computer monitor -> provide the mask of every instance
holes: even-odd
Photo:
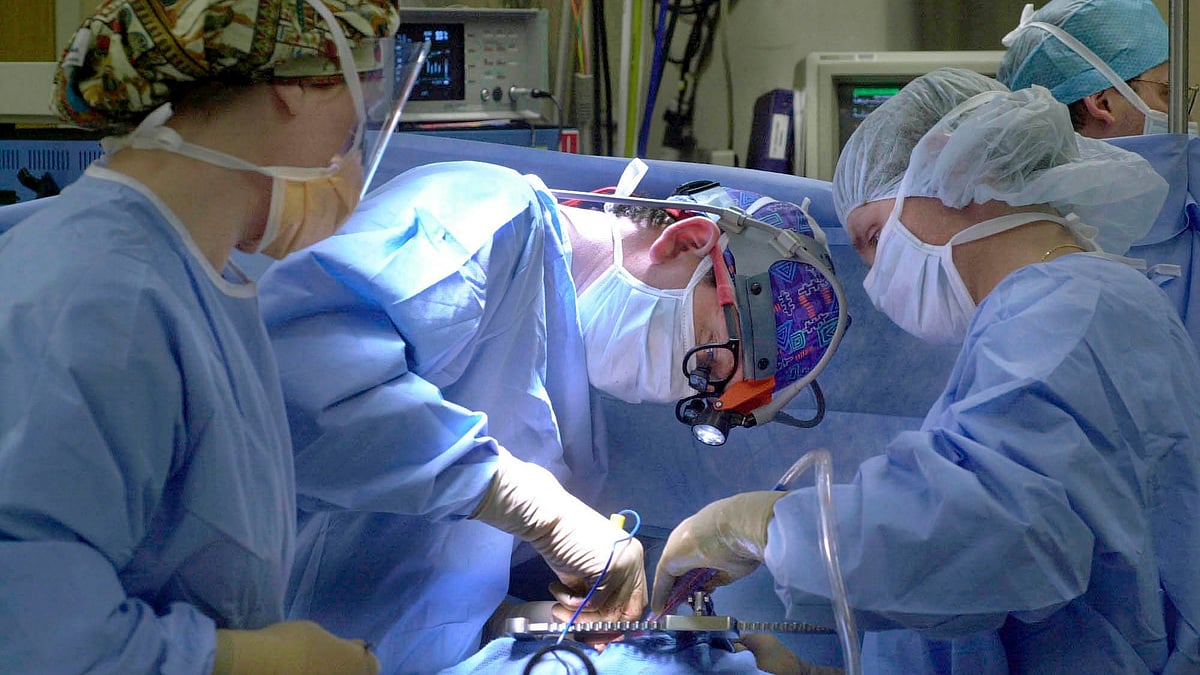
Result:
[[[946,66],[966,68],[994,78],[1004,51],[849,52],[812,52],[796,66],[796,88],[804,93],[802,135],[803,152],[797,152],[797,174],[831,181],[841,149],[863,118],[915,78],[937,68]]]

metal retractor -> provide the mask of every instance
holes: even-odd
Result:
[[[702,634],[710,638],[735,639],[745,632],[789,632],[831,634],[834,630],[812,624],[796,622],[739,621],[729,616],[675,615],[665,615],[657,620],[609,622],[580,622],[569,625],[558,622],[532,622],[523,617],[509,618],[505,624],[505,632],[515,639],[537,639],[561,635],[566,627],[567,635],[580,635],[597,633],[640,633],[653,631]]]
[[[564,633],[578,637],[590,634],[643,634],[649,632],[662,632],[672,634],[687,634],[691,637],[701,639],[713,639],[722,638],[735,641],[743,632],[791,632],[821,634],[833,634],[834,630],[818,625],[800,622],[739,621],[733,617],[713,614],[711,596],[707,592],[696,590],[686,601],[696,613],[692,615],[668,614],[642,621],[580,622],[569,624],[561,622],[534,622],[525,617],[513,617],[506,620],[505,631],[509,636],[518,639],[538,639],[557,636]]]

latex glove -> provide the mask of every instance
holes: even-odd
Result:
[[[735,651],[749,650],[754,656],[759,670],[776,675],[840,675],[845,672],[840,668],[814,665],[802,661],[773,635],[762,633],[741,635],[735,644]]]
[[[714,568],[718,570],[707,590],[730,583],[754,571],[762,562],[767,541],[767,527],[773,516],[773,508],[776,501],[788,493],[780,491],[761,491],[744,493],[713,502],[679,524],[670,535],[656,569],[652,597],[652,611],[661,612],[678,577],[695,568]]]
[[[362,640],[346,640],[333,635],[311,621],[293,621],[274,624],[258,630],[217,630],[217,646],[213,675],[378,675],[381,665]]]
[[[544,559],[562,582],[551,586],[553,596],[569,610],[577,608],[603,569],[616,541],[629,536],[626,532],[564,490],[552,474],[537,465],[519,460],[502,450],[496,474],[472,517],[528,542]],[[635,538],[617,545],[611,566],[579,621],[639,620],[643,613],[648,598],[642,546]]]

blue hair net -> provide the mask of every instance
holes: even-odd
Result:
[[[953,209],[996,200],[1015,206],[1048,205],[1063,215],[1076,214],[1104,252],[1122,254],[1151,228],[1166,196],[1168,186],[1143,157],[1102,141],[1082,137],[1074,132],[1067,108],[1053,98],[1046,88],[1035,86],[1014,92],[989,92],[977,95],[946,114],[913,148],[907,178],[907,194],[935,197]]]
[[[1168,30],[1160,12],[1151,0],[1053,0],[1029,16],[1030,20],[1057,26],[1083,43],[1125,80],[1130,80],[1168,60]],[[1025,20],[1004,40],[1008,48],[1001,62],[997,78],[1015,91],[1035,84],[1047,87],[1058,101],[1068,104],[1113,86],[1106,77],[1096,70],[1072,49],[1043,29],[1027,25]]]
[[[915,79],[866,118],[849,138],[839,157],[832,183],[834,203],[839,220],[844,223],[847,216],[852,210],[866,203],[895,196],[908,164],[911,151],[930,128],[948,112],[964,101],[979,93],[994,90],[1007,91],[998,81],[968,70],[953,68],[939,68]]]

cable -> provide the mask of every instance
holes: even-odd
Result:
[[[509,100],[514,103],[523,96],[528,96],[533,99],[548,99],[555,104],[558,132],[558,137],[561,143],[564,121],[562,108],[560,103],[551,91],[535,88],[528,88],[512,86],[508,91]],[[522,119],[531,129],[530,147],[536,147],[536,126],[531,121]]]
[[[529,89],[529,97],[536,99],[540,99],[545,98],[554,103],[556,110],[559,144],[561,148],[561,140],[564,126],[563,111],[560,103],[554,95],[548,91],[536,88]]]
[[[602,143],[602,130],[603,118],[599,111],[602,103],[601,93],[602,89],[601,73],[592,72],[592,77],[593,111],[591,131],[591,152],[597,155],[603,154]],[[592,28],[591,35],[593,64],[601,63],[601,50],[599,39],[601,32],[598,28],[598,12],[595,5],[603,5],[604,0],[596,0],[591,7]],[[606,69],[606,56],[603,62]]]
[[[585,74],[589,72],[589,66],[587,56],[584,49],[584,29],[581,16],[582,8],[582,0],[571,0],[572,6],[572,11],[576,33],[575,39],[579,71]]]
[[[809,386],[812,390],[816,406],[816,411],[813,417],[807,420],[801,420],[787,413],[782,410],[778,411],[772,421],[779,422],[786,425],[801,428],[811,428],[817,426],[823,419],[825,412],[825,401],[822,390],[814,378]]]
[[[603,76],[604,104],[604,117],[597,116],[598,122],[604,124],[605,144],[604,155],[612,156],[614,151],[613,109],[612,98],[612,79],[608,45],[607,22],[605,14],[605,2],[599,0],[592,3],[594,21],[595,25],[593,35],[598,48],[593,55],[594,63],[601,64],[601,72]],[[595,149],[599,154],[599,143]]]
[[[570,643],[555,642],[538,649],[530,658],[522,672],[523,675],[530,675],[535,665],[548,654],[554,655],[570,674],[570,668],[553,652],[566,651],[579,659],[584,665],[589,675],[597,675],[597,670],[585,652],[580,648]]]
[[[655,0],[660,3],[658,18],[654,27],[655,39],[655,45],[652,61],[648,92],[637,143],[636,156],[642,158],[646,157],[652,118],[661,81],[667,46],[668,0]],[[673,30],[674,18],[672,17],[670,22]]]
[[[580,604],[567,622],[558,638],[557,642],[561,643],[565,638],[571,627],[576,621],[579,615],[593,596],[606,575],[614,557],[619,544],[633,539],[640,529],[641,521],[640,516],[636,511],[629,509],[618,511],[618,515],[631,516],[636,520],[634,526],[626,536],[613,542],[608,559],[597,578]]]
[[[714,35],[720,14],[718,0],[696,1],[687,7],[679,3],[673,7],[678,14],[695,16],[687,41],[683,56],[679,59],[671,58],[668,53],[667,62],[680,65],[680,82],[674,109],[668,107],[664,114],[666,124],[663,145],[680,151],[685,160],[695,148],[696,141],[692,131],[699,77],[707,67],[713,49]]]
[[[720,30],[722,45],[722,59],[724,67],[728,119],[727,130],[727,146],[731,151],[734,147],[734,101],[731,62],[729,53],[730,43],[728,32],[728,27],[730,11],[730,0],[720,0],[718,25]],[[735,166],[737,165],[735,152]]]

